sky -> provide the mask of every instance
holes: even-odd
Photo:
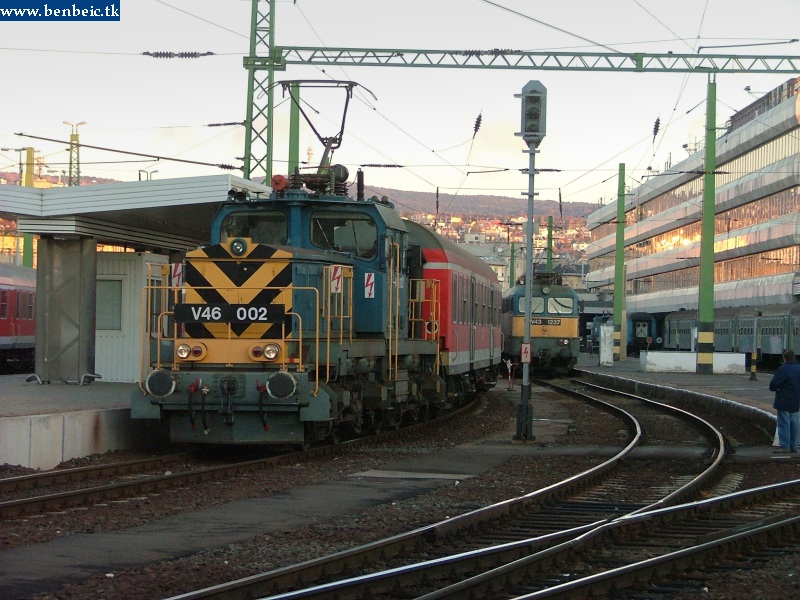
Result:
[[[347,113],[342,145],[333,158],[354,173],[362,164],[396,164],[403,168],[364,168],[367,186],[441,193],[443,212],[456,211],[458,194],[482,194],[524,198],[529,185],[527,147],[515,133],[520,129],[520,99],[515,97],[530,80],[538,80],[547,90],[547,134],[538,149],[534,182],[537,198],[602,204],[616,198],[618,165],[625,164],[627,186],[636,186],[649,175],[685,158],[689,148],[703,142],[708,78],[704,74],[366,67],[289,66],[276,80],[350,80],[358,84]],[[251,0],[117,0],[119,22],[0,22],[0,54],[3,89],[0,107],[0,148],[34,147],[46,163],[44,174],[57,175],[68,169],[70,123],[79,123],[80,143],[201,163],[242,165],[244,130],[241,126],[209,127],[213,124],[244,121],[249,102],[243,58],[248,54]],[[800,0],[603,0],[406,0],[402,2],[343,0],[284,0],[276,3],[276,45],[408,49],[509,49],[548,52],[631,52],[692,54],[702,45],[706,54],[800,56],[800,43],[781,43],[800,36]],[[232,172],[214,167],[81,148],[81,176],[133,181],[142,178],[162,179]],[[717,75],[717,123],[720,128],[732,114],[792,77],[787,74],[758,75],[741,73]],[[319,89],[303,95],[315,126],[322,135],[335,135],[342,119],[342,91]],[[275,150],[273,173],[286,172],[289,104],[277,90],[274,122]],[[305,123],[301,135],[301,159],[321,159],[323,147]],[[213,56],[191,59],[155,59],[141,53],[158,51],[214,52]],[[0,150],[0,171],[16,171],[20,153]],[[0,0],[0,7],[14,6],[14,0]],[[473,132],[479,114],[482,126]]]

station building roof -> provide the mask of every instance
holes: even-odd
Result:
[[[140,250],[171,251],[183,251],[194,248],[210,240],[210,224],[218,206],[227,199],[228,191],[233,188],[249,191],[253,195],[269,195],[270,188],[243,178],[225,174],[219,175],[54,188],[40,188],[0,185],[0,215],[16,218],[18,230],[23,233],[60,237],[93,237],[100,243],[126,246]]]

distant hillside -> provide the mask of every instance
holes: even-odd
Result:
[[[521,195],[515,198],[504,196],[489,195],[447,194],[440,193],[439,202],[439,215],[455,215],[474,218],[506,218],[526,215],[527,210],[527,198]],[[393,202],[398,211],[405,215],[417,213],[433,214],[437,213],[435,193],[397,190],[396,189],[368,186],[365,193],[369,197],[375,195],[379,197],[386,196]],[[562,206],[564,219],[583,219],[599,207],[595,204],[579,202],[564,202]],[[558,200],[541,200],[537,198],[534,202],[534,213],[536,217],[547,216],[560,217]],[[80,182],[84,185],[96,183],[111,183],[117,180],[82,176]],[[17,184],[19,176],[16,172],[0,172],[0,179],[4,179],[11,185]],[[52,185],[60,184],[58,176],[43,175],[36,178],[48,182]],[[351,196],[355,195],[354,185],[349,192]]]
[[[40,171],[34,178],[34,187],[50,187],[47,185],[42,186],[37,184],[42,182],[46,182],[53,186],[58,187],[62,185],[66,185],[66,175],[62,176],[42,174]],[[80,176],[81,185],[89,185],[101,183],[116,183],[118,180],[107,178],[88,176]],[[8,185],[19,185],[19,181],[20,177],[18,172],[6,172],[0,171],[0,181]]]
[[[469,215],[474,218],[504,218],[525,215],[527,211],[527,199],[524,195],[517,198],[492,195],[474,195],[460,194],[456,196],[439,193],[439,214]],[[406,214],[411,213],[419,213],[436,214],[436,193],[407,191],[367,186],[366,195],[387,196],[399,212]],[[598,208],[596,204],[580,202],[563,202],[561,208],[565,219],[583,219]],[[559,202],[555,200],[540,200],[534,199],[534,213],[535,217],[546,216],[560,217]]]

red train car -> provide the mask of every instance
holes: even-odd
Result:
[[[409,234],[410,244],[421,247],[422,278],[440,281],[440,298],[441,312],[439,333],[441,369],[442,374],[452,381],[468,375],[477,389],[487,389],[495,386],[497,370],[501,363],[502,341],[500,322],[501,292],[499,282],[495,273],[487,263],[462,247],[418,224],[410,221],[405,221]]]
[[[8,373],[26,371],[33,371],[35,351],[35,312],[36,290],[36,273],[35,269],[0,263],[0,373]]]

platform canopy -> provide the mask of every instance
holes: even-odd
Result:
[[[268,195],[270,188],[233,175],[213,175],[208,176],[50,188],[37,188],[0,185],[0,215],[16,219],[19,232],[66,239],[74,237],[93,238],[99,243],[125,246],[139,250],[170,251],[184,251],[209,242],[211,221],[219,205],[226,200],[228,192],[232,188],[248,190],[251,196]]]

